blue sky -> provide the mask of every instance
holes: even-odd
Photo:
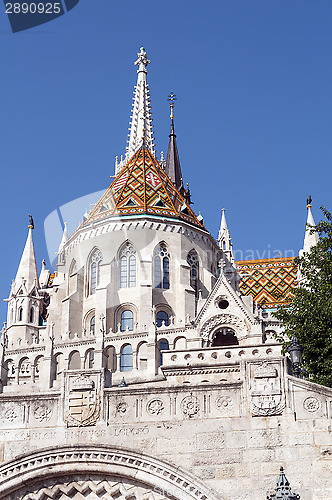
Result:
[[[1,223],[2,229],[0,289],[3,299],[8,296],[11,281],[15,276],[27,233],[28,213],[33,214],[36,226],[34,237],[38,264],[47,254],[44,232],[44,220],[55,209],[75,199],[106,188],[113,173],[114,157],[124,152],[136,72],[133,64],[140,46],[145,46],[150,62],[148,78],[150,84],[157,151],[167,150],[169,127],[168,93],[173,90],[178,96],[175,113],[175,123],[184,180],[190,183],[195,212],[202,211],[206,227],[216,236],[220,221],[220,210],[225,207],[235,251],[252,252],[258,257],[300,250],[303,240],[307,195],[313,196],[313,213],[316,220],[320,218],[319,205],[325,205],[331,212],[332,116],[332,71],[331,62],[332,40],[332,1],[278,0],[158,1],[80,0],[79,4],[64,16],[40,27],[13,35],[2,4],[0,12],[1,108],[0,121],[0,151],[2,212]],[[5,321],[5,303],[0,308]]]

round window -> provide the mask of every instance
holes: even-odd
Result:
[[[229,306],[229,302],[225,299],[221,299],[218,303],[218,307],[221,309],[225,309]]]

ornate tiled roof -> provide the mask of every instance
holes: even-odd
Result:
[[[259,304],[268,308],[274,308],[282,304],[287,304],[292,298],[294,289],[298,287],[297,278],[297,268],[293,261],[293,257],[287,258],[279,258],[255,260],[236,261],[238,271],[241,277],[240,286],[240,292],[244,295],[252,295],[254,300]]]
[[[151,152],[146,149],[140,149],[134,155],[128,163],[123,167],[110,186],[82,224],[85,225],[91,222],[106,219],[113,216],[121,216],[121,217],[145,214],[176,218],[190,223],[202,228],[205,228],[198,219],[195,214],[170,179],[165,173]]]

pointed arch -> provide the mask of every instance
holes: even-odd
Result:
[[[155,288],[159,288],[165,290],[170,288],[170,254],[166,243],[162,240],[156,247],[154,251],[153,258],[154,285]]]
[[[101,252],[96,246],[91,252],[88,259],[87,268],[87,295],[92,295],[96,293],[96,289],[100,282],[100,268],[103,257]]]
[[[136,287],[136,259],[137,255],[134,246],[130,241],[126,241],[119,249],[120,275],[120,288]]]
[[[76,273],[77,271],[77,264],[75,259],[72,259],[69,269],[69,276],[71,276],[71,275]]]

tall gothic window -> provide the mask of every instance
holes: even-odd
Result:
[[[136,287],[136,252],[133,246],[128,242],[123,249],[120,255],[120,288],[132,287]]]
[[[89,279],[89,294],[91,295],[95,293],[96,291],[96,287],[99,285],[100,281],[100,266],[102,259],[102,255],[100,251],[101,250],[96,249],[91,256],[90,260],[89,271],[90,274]]]
[[[91,320],[90,318],[90,333],[91,335],[95,335],[95,316],[92,316]]]
[[[190,283],[191,287],[195,290],[197,296],[198,291],[199,269],[199,265],[198,256],[195,250],[191,250],[193,251],[190,251],[187,257],[187,263],[189,264],[190,268]]]
[[[133,331],[133,320],[134,320],[133,316],[133,312],[130,310],[126,310],[122,312],[121,317],[121,331],[123,332],[127,330],[132,331]]]
[[[165,244],[161,243],[157,248],[155,252],[154,261],[154,284],[155,288],[170,289],[169,263],[169,257],[170,259],[169,253]]]

